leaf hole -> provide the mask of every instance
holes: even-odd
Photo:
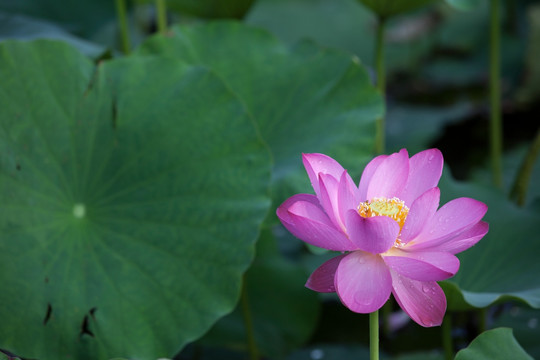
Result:
[[[43,321],[43,325],[45,326],[47,324],[51,317],[52,313],[52,307],[50,303],[48,303],[45,317]]]
[[[84,335],[88,335],[92,337],[94,337],[94,335],[92,331],[90,330],[89,321],[89,316],[87,315],[85,315],[83,321],[81,325],[80,337],[83,337]]]
[[[117,127],[117,101],[115,96],[112,101],[112,125],[113,129],[116,129]]]

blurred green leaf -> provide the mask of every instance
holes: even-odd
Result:
[[[172,28],[173,35],[152,37],[142,45],[137,54],[158,54],[173,57],[192,64],[202,64],[213,69],[243,101],[255,120],[262,136],[269,146],[274,159],[273,184],[274,206],[294,193],[312,191],[302,166],[301,153],[321,152],[337,158],[356,178],[371,157],[374,141],[375,119],[383,113],[382,99],[371,84],[365,69],[349,55],[338,51],[323,49],[310,42],[303,42],[291,48],[285,46],[264,31],[233,22],[215,22],[201,26]]]
[[[309,348],[296,351],[286,358],[289,360],[308,360],[331,359],[369,359],[369,348],[358,346],[353,346],[344,344],[338,345],[328,345],[324,344],[319,346],[313,346]]]
[[[404,354],[392,357],[387,358],[386,359],[401,360],[441,360],[445,359],[444,355],[439,351],[425,351],[421,352],[415,352],[408,354]],[[385,359],[385,358],[384,356],[383,359]]]
[[[88,37],[109,21],[115,18],[116,14],[113,0],[66,0],[62,1],[52,0],[8,0],[0,2],[0,10],[8,14],[29,16],[38,19],[42,19],[59,25],[72,34]]]
[[[523,144],[512,149],[507,150],[503,154],[502,162],[504,171],[503,176],[503,184],[506,196],[509,196],[516,177],[531,144]],[[538,158],[532,170],[527,189],[526,204],[528,206],[532,204],[535,199],[540,199],[540,176],[540,158]],[[471,177],[474,182],[488,185],[492,183],[491,163],[485,162],[482,167],[475,169],[472,173]],[[527,121],[527,119],[523,119],[522,121]]]
[[[310,39],[322,45],[348,51],[355,54],[366,64],[371,64],[374,56],[375,21],[372,14],[355,0],[257,0],[252,9],[246,17],[245,21],[249,24],[266,29],[271,32],[282,41],[289,45],[296,44],[299,40]]]
[[[453,7],[457,9],[465,11],[469,11],[475,9],[481,5],[482,4],[486,2],[486,0],[446,0],[447,3]]]
[[[491,325],[494,327],[508,327],[513,329],[513,332],[516,339],[520,344],[533,358],[538,359],[540,358],[540,344],[538,341],[538,336],[540,332],[540,310],[528,308],[529,307],[508,304],[508,305],[504,307],[501,315],[495,319]]]
[[[451,290],[461,290],[462,299],[454,292],[449,298],[448,309],[462,309],[464,303],[476,307],[484,307],[496,302],[500,302],[512,299],[523,301],[535,308],[540,308],[540,279],[537,275],[540,271],[540,264],[537,260],[537,255],[540,251],[540,242],[537,241],[537,227],[540,220],[540,213],[532,209],[523,209],[508,201],[506,194],[492,188],[468,183],[460,183],[452,179],[445,171],[440,183],[441,193],[441,205],[455,198],[464,196],[469,197],[482,201],[488,205],[488,211],[484,219],[490,224],[490,229],[487,235],[475,246],[459,254],[461,265],[459,272],[446,282],[454,285]]]
[[[235,18],[242,19],[251,7],[255,0],[229,0],[225,1],[221,0],[167,0],[167,7],[172,10],[193,15],[204,18],[209,18],[213,19],[220,18]]]
[[[389,108],[387,116],[387,128],[386,128],[388,148],[388,152],[393,152],[398,151],[402,148],[407,148],[410,154],[414,154],[427,148],[442,134],[446,126],[458,122],[468,115],[471,111],[472,106],[465,102],[458,102],[450,106],[420,106],[416,105],[394,104]]]
[[[0,44],[0,205],[0,282],[4,290],[0,295],[0,347],[38,359],[106,359],[120,355],[131,358],[152,359],[174,355],[183,345],[206,332],[216,320],[233,309],[238,298],[242,274],[253,259],[253,246],[269,204],[267,193],[270,174],[269,156],[243,106],[222,81],[206,68],[189,66],[173,59],[135,57],[103,62],[96,68],[88,59],[64,43],[46,41],[10,42]]]
[[[481,334],[466,348],[458,352],[454,360],[505,360],[509,359],[516,360],[532,360],[532,357],[527,354],[515,339],[512,333],[512,329],[506,328],[496,328],[498,329],[489,330]]]
[[[372,13],[364,6],[355,0],[258,0],[245,19],[247,23],[261,27],[270,31],[283,41],[292,45],[303,39],[311,39],[324,46],[341,49],[356,54],[361,60],[364,65],[373,66],[374,54],[374,41],[376,34],[376,21]],[[431,14],[425,13],[397,19],[387,24],[387,69],[389,73],[400,70],[406,72],[413,70],[419,65],[421,59],[426,57],[434,42],[430,37],[433,32],[434,20]]]
[[[105,52],[105,48],[102,46],[77,37],[71,34],[61,27],[51,22],[20,15],[5,14],[0,12],[0,41],[11,39],[23,40],[44,39],[52,39],[65,41],[75,47],[84,54],[93,58],[97,58]]]
[[[525,56],[527,76],[523,78],[524,85],[517,94],[518,99],[523,102],[532,102],[540,97],[540,61],[537,60],[540,58],[540,4],[531,4],[527,9],[527,16],[529,31],[527,45],[527,52]]]
[[[387,0],[383,1],[379,0],[356,0],[358,1],[370,9],[376,14],[380,17],[386,18],[408,12],[427,5],[431,3],[435,2],[435,0]]]
[[[306,342],[317,324],[319,309],[318,294],[304,287],[309,275],[300,264],[296,264],[283,258],[276,249],[276,241],[270,230],[264,230],[257,244],[257,255],[255,261],[246,274],[247,295],[255,332],[255,339],[260,352],[272,359],[279,358]],[[246,350],[246,336],[242,313],[242,303],[232,314],[220,320],[200,342],[203,344],[241,349]]]

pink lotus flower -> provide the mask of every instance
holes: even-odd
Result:
[[[277,210],[277,215],[285,227],[294,235],[304,241],[315,246],[344,253],[326,262],[313,272],[305,286],[317,292],[336,292],[344,305],[354,312],[370,313],[382,307],[392,293],[403,310],[417,323],[426,327],[440,325],[446,310],[446,299],[443,291],[436,282],[450,278],[458,271],[460,263],[455,254],[467,249],[480,240],[488,232],[488,224],[481,220],[487,210],[486,204],[470,198],[460,198],[450,201],[439,209],[440,190],[437,186],[443,167],[443,156],[437,148],[423,151],[409,158],[407,151],[403,148],[400,152],[376,157],[365,167],[358,187],[339,163],[324,154],[303,154],[303,162],[316,195],[297,194],[285,201]]]

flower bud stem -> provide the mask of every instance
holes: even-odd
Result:
[[[447,312],[443,320],[442,327],[442,338],[444,353],[445,360],[450,360],[454,359],[453,341],[451,332],[452,328],[451,315]]]
[[[385,29],[385,24],[386,22],[384,17],[379,17],[377,25],[376,35],[375,52],[376,83],[376,86],[384,100],[385,97],[386,86],[385,63],[384,39]],[[385,119],[383,114],[381,117],[376,120],[376,151],[379,155],[385,151]]]
[[[249,302],[247,291],[246,276],[244,275],[241,293],[241,306],[243,317],[247,340],[249,355],[250,360],[258,360],[259,356],[255,338],[254,330]]]
[[[489,64],[490,80],[489,84],[490,102],[490,140],[493,181],[497,187],[502,188],[502,130],[501,97],[500,62],[500,8],[499,0],[491,0],[490,11],[490,45]]]
[[[526,203],[526,198],[527,190],[529,185],[533,170],[535,164],[537,159],[540,152],[540,130],[538,130],[536,137],[530,147],[524,159],[516,176],[511,192],[510,197],[516,201],[519,206],[524,206]]]
[[[167,20],[166,1],[164,0],[156,0],[157,20],[157,28],[159,33],[165,33],[167,29]]]
[[[130,44],[128,28],[127,22],[126,7],[126,0],[116,0],[116,8],[118,20],[118,25],[120,33],[121,41],[121,46],[123,54],[128,54],[130,50]]]

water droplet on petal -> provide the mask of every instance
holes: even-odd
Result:
[[[425,285],[422,285],[422,289],[424,293],[427,293],[431,290],[429,286]]]
[[[369,296],[365,294],[359,293],[357,293],[355,297],[355,301],[359,304],[364,306],[368,306],[372,304],[372,298]]]
[[[431,319],[426,317],[427,318],[420,317],[419,319],[422,323],[423,324],[428,327],[434,326],[433,325],[433,323]]]

